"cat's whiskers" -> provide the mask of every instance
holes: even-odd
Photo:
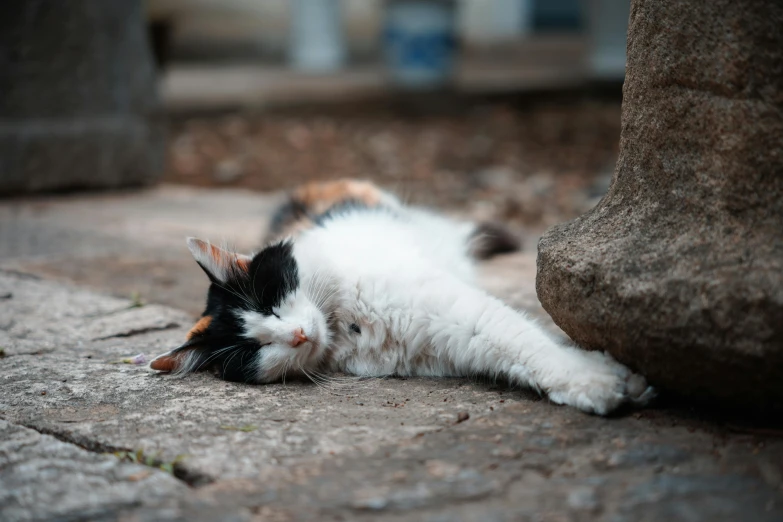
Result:
[[[306,376],[315,384],[320,388],[329,391],[330,393],[334,393],[335,387],[333,384],[319,375],[315,375],[311,373],[304,369],[304,367],[300,365],[299,367],[303,374]]]
[[[239,353],[243,351],[241,348],[237,348],[239,349],[234,350],[232,354],[224,361],[222,369],[222,373],[225,374],[227,365],[228,365],[233,358]],[[241,363],[242,359],[240,359],[240,366],[241,368]]]
[[[337,293],[337,289],[329,288],[329,282],[323,273],[320,267],[313,275],[309,282],[306,293],[314,305],[324,313],[324,305]]]
[[[331,389],[323,384],[320,380],[316,378],[311,375],[300,365],[299,370],[315,384],[318,388],[326,391],[332,393]]]
[[[258,274],[258,267],[256,267],[255,271],[254,271],[251,283],[251,290],[252,288],[254,298],[257,305],[260,305],[261,301],[259,299],[256,291],[255,284],[256,278]]]
[[[219,356],[223,353],[230,350],[241,346],[241,344],[237,344],[231,346],[225,347],[217,350],[195,368],[191,369],[187,369],[183,368],[183,371],[186,372],[194,371],[195,372],[201,370],[208,363],[215,358]]]
[[[374,377],[346,376],[340,377],[332,375],[328,375],[318,372],[317,370],[311,369],[311,374],[319,379],[324,383],[332,387],[332,389],[340,389],[341,391],[354,392],[359,388],[365,389],[376,382],[380,378]]]
[[[320,304],[321,296],[325,290],[326,286],[326,280],[322,277],[323,273],[320,266],[316,271],[308,286],[309,291],[308,293],[311,300],[315,305],[316,307],[320,309]]]
[[[320,291],[318,276],[319,269],[312,277],[308,282],[307,287],[303,289],[304,294],[309,298],[311,302],[316,303],[318,295]]]
[[[283,368],[282,377],[282,384],[285,385],[286,383],[286,379],[287,373],[293,363],[293,360],[288,360],[285,364]]]
[[[333,287],[331,282],[322,274],[319,274],[322,276],[320,282],[318,295],[315,301],[316,306],[323,311],[324,307],[332,298],[332,297],[338,293],[338,289]]]
[[[336,295],[338,294],[338,290],[334,289],[331,289],[321,297],[321,299],[316,303],[316,307],[323,311],[324,306]]]

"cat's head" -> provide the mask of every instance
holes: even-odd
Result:
[[[187,241],[189,249],[210,280],[206,309],[202,317],[190,331],[183,345],[154,359],[151,364],[152,369],[182,373],[210,369],[223,379],[246,382],[271,382],[283,377],[288,370],[293,374],[301,367],[311,365],[322,356],[329,341],[329,332],[324,314],[301,286],[298,267],[294,257],[292,243],[283,241],[269,246],[251,257],[232,252],[190,237]]]

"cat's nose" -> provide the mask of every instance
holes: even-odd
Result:
[[[291,343],[291,347],[296,347],[309,340],[305,334],[304,335],[304,331],[301,327],[294,331]]]

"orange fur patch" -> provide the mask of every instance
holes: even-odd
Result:
[[[239,268],[245,272],[249,272],[249,262],[247,258],[236,256],[235,259],[236,263]]]
[[[187,339],[189,340],[196,336],[203,334],[210,324],[211,324],[212,318],[211,316],[204,316],[193,326],[186,336]]]
[[[226,252],[219,248],[215,246],[210,244],[210,256],[214,259],[216,263],[221,264],[226,262],[226,258],[225,254]]]
[[[349,200],[358,200],[370,206],[378,205],[382,196],[382,191],[371,182],[348,179],[335,180],[337,181],[304,184],[293,192],[293,198],[301,202],[315,214],[322,213],[338,203]]]
[[[371,182],[346,178],[333,181],[321,182],[312,182],[301,185],[289,193],[290,201],[303,210],[297,210],[291,215],[286,215],[283,221],[276,222],[273,229],[267,235],[266,242],[290,236],[296,237],[302,232],[313,227],[312,216],[317,216],[327,212],[330,208],[348,201],[359,201],[370,207],[378,206],[384,198],[384,192]]]

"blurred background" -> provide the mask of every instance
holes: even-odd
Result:
[[[593,207],[607,191],[617,156],[629,0],[81,0],[67,3],[44,0],[6,0],[0,12],[0,197],[0,269],[63,279],[143,301],[164,303],[199,314],[206,283],[181,241],[187,235],[228,242],[245,252],[259,247],[264,229],[284,190],[304,182],[348,177],[369,179],[414,203],[430,205],[458,218],[503,221],[522,238],[523,252],[488,267],[486,285],[511,303],[529,310],[540,308],[534,292],[536,239],[551,225],[574,218]]]
[[[622,0],[147,0],[146,17],[161,78],[162,97],[171,121],[166,181],[204,186],[237,186],[260,190],[282,189],[308,180],[347,177],[369,178],[415,202],[457,209],[474,217],[500,219],[538,230],[573,217],[592,207],[608,186],[615,159],[620,127],[620,107],[629,1]]]

